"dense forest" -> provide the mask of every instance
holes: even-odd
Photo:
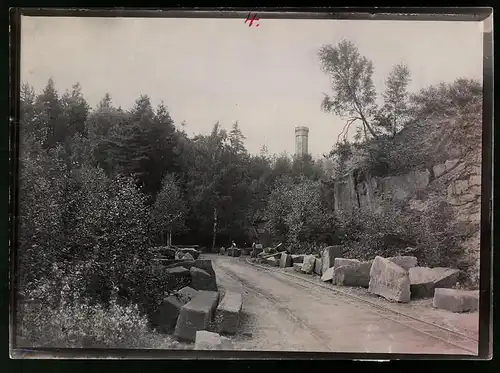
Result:
[[[332,202],[333,182],[353,164],[380,176],[402,172],[422,163],[434,162],[433,154],[415,148],[417,140],[428,137],[432,127],[428,118],[444,118],[480,108],[481,84],[465,78],[427,88],[415,94],[409,94],[410,71],[403,64],[396,65],[387,80],[387,88],[378,101],[372,80],[373,66],[350,41],[342,41],[336,46],[326,46],[318,53],[323,69],[332,79],[332,96],[326,96],[321,106],[325,111],[346,119],[344,130],[332,143],[332,152],[327,156],[335,163],[335,175],[327,174],[323,159],[268,154],[264,146],[259,155],[250,154],[245,147],[245,138],[236,121],[228,130],[216,122],[210,134],[187,135],[185,122],[175,123],[164,103],[154,108],[148,95],[142,95],[127,109],[115,106],[108,93],[94,109],[89,106],[78,83],[64,93],[58,92],[51,78],[42,92],[37,93],[26,82],[21,89],[20,123],[18,241],[17,251],[19,267],[17,273],[21,323],[21,331],[36,328],[47,338],[52,333],[54,341],[68,345],[67,336],[48,331],[61,326],[53,317],[40,327],[32,318],[48,309],[66,314],[65,328],[84,328],[69,319],[84,311],[60,307],[68,302],[93,305],[103,313],[112,302],[114,311],[125,316],[127,308],[120,309],[112,300],[117,292],[125,304],[138,304],[137,319],[153,310],[160,297],[154,290],[162,279],[159,268],[152,264],[149,248],[170,242],[201,245],[209,248],[228,245],[233,240],[242,246],[253,239],[252,223],[263,217],[274,239],[292,252],[316,252],[327,245],[344,244],[347,256],[362,257],[399,253],[409,246],[420,248],[422,264],[460,266],[460,233],[452,226],[444,202],[431,214],[418,214],[393,205],[376,212],[355,212],[335,211]],[[345,135],[351,126],[357,126],[357,133],[353,140]],[[214,242],[214,220],[216,216],[217,228]],[[138,334],[129,325],[130,335]],[[413,136],[400,136],[405,130]],[[32,332],[30,343],[37,343]],[[395,236],[400,238],[394,242],[388,239]]]

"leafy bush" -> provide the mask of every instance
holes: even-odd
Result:
[[[22,302],[18,310],[19,321],[17,334],[19,346],[39,347],[86,348],[168,348],[168,337],[152,332],[148,327],[147,319],[141,315],[136,305],[122,306],[113,300],[106,306],[99,304],[93,304],[80,300],[72,300],[70,296],[63,296],[62,302],[56,307],[50,307],[47,302],[39,297],[43,294],[47,294],[45,289],[39,289],[37,299],[28,299]]]
[[[464,259],[464,249],[462,245],[464,234],[454,219],[452,206],[443,200],[436,197],[429,204],[430,208],[424,211],[411,210],[406,206],[393,203],[381,205],[379,209],[369,210],[357,210],[351,214],[343,213],[339,215],[342,228],[342,241],[348,257],[364,260],[372,259],[378,255],[386,257],[398,255],[412,255],[417,257],[419,265],[432,267],[441,266],[456,268],[466,271],[472,263]]]

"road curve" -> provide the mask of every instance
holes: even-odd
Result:
[[[366,304],[350,300],[346,302],[344,298],[327,289],[304,282],[298,282],[281,274],[264,270],[247,263],[241,258],[210,255],[221,291],[235,291],[243,294],[243,313],[241,331],[234,339],[234,349],[243,350],[288,351],[397,353],[442,354],[454,354],[475,355],[470,349],[460,347],[432,337],[382,316],[374,310],[367,310]]]

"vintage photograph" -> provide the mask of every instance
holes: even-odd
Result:
[[[14,334],[15,348],[107,348],[130,349],[477,355],[479,336],[479,291],[481,211],[484,21],[289,19],[251,12],[237,17],[193,17],[187,14],[179,17],[21,16],[19,151]]]

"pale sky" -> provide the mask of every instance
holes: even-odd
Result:
[[[384,81],[392,66],[400,62],[406,63],[412,74],[411,92],[442,81],[450,82],[459,77],[475,78],[482,82],[483,22],[354,21],[346,20],[291,20],[269,19],[260,20],[259,27],[248,27],[243,19],[147,18],[110,18],[22,17],[21,80],[30,84],[40,93],[51,76],[59,92],[63,92],[77,82],[81,83],[84,96],[93,108],[108,91],[115,105],[128,109],[141,94],[148,94],[155,106],[163,100],[176,124],[186,120],[188,133],[208,133],[218,120],[228,130],[237,119],[245,136],[248,150],[256,154],[265,143],[271,153],[294,152],[294,126],[309,126],[309,152],[315,157],[330,150],[344,124],[341,119],[321,111],[320,105],[324,93],[330,93],[330,79],[321,71],[317,53],[323,44],[336,44],[344,37],[358,45],[360,53],[373,61],[375,70],[373,78],[378,92],[383,92]]]

